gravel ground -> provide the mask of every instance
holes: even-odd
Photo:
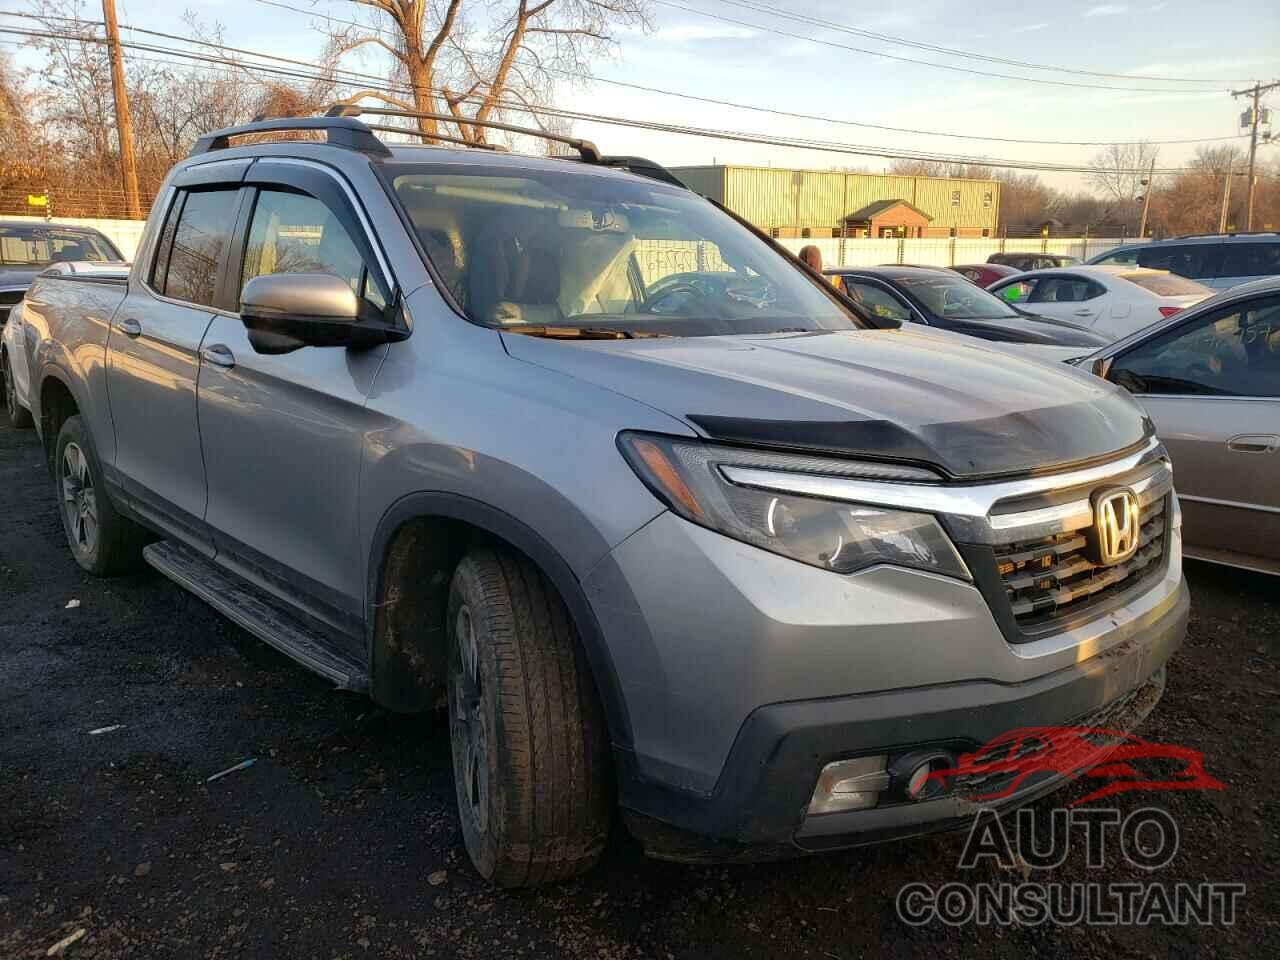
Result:
[[[100,582],[83,575],[66,550],[35,435],[0,427],[0,864],[0,958],[42,957],[62,939],[84,932],[63,954],[75,958],[252,957],[274,958],[559,956],[612,958],[981,956],[986,957],[1280,956],[1280,804],[1265,783],[1265,759],[1280,754],[1280,590],[1275,579],[1189,564],[1194,602],[1189,642],[1172,664],[1167,694],[1140,732],[1149,739],[1203,750],[1207,770],[1226,783],[1226,791],[1122,795],[1114,801],[1123,811],[1154,805],[1170,810],[1180,827],[1181,847],[1160,882],[1236,881],[1248,885],[1234,926],[990,927],[907,926],[895,916],[895,895],[905,883],[975,879],[956,867],[963,837],[938,837],[782,863],[697,869],[650,861],[617,829],[604,862],[585,878],[556,888],[508,894],[490,889],[469,869],[456,825],[445,718],[389,716],[358,696],[338,693],[155,574]],[[1115,880],[1130,877],[1123,864],[1090,871],[1077,844],[1064,865],[1035,875],[1039,881]],[[257,764],[207,784],[205,778],[251,756]],[[1084,795],[1076,785],[1039,807]]]

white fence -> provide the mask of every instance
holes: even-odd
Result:
[[[777,240],[780,245],[795,253],[808,244],[816,245],[822,253],[824,266],[867,266],[898,263],[931,266],[950,266],[985,262],[993,252],[1043,252],[1073,255],[1083,260],[1125,242],[1122,238],[1088,238],[1013,239],[991,238],[810,239],[790,238]],[[121,251],[127,259],[132,259],[142,236],[143,222],[130,220],[59,218],[55,223],[91,227],[104,233]],[[675,256],[667,244],[656,241],[642,241],[642,256],[652,261],[658,275],[671,271],[659,269],[661,259]],[[721,269],[719,262],[701,264],[696,253],[696,244],[685,243],[678,259],[681,270]],[[15,220],[44,222],[38,217],[8,217]],[[718,261],[718,251],[714,251],[705,259]]]
[[[111,219],[75,218],[56,218],[49,222],[60,225],[85,227],[95,229],[107,236],[127,260],[132,260],[143,233],[144,221]],[[4,216],[0,219],[37,223],[45,223],[44,218],[28,216]]]
[[[869,266],[885,264],[907,264],[944,267],[985,262],[991,254],[999,252],[1042,252],[1071,255],[1084,260],[1127,241],[1121,238],[1042,238],[1016,239],[989,238],[811,239],[792,238],[778,239],[777,243],[794,253],[810,243],[821,250],[824,267],[849,266]]]

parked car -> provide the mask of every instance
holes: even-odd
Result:
[[[1280,274],[1280,233],[1266,232],[1244,234],[1187,236],[1113,248],[1091,259],[1088,263],[1104,265],[1135,265],[1146,268],[1167,270],[1215,289],[1226,289],[1242,283]]]
[[[18,303],[36,275],[52,263],[78,261],[123,261],[122,255],[106,236],[94,229],[50,223],[0,220],[0,327],[4,324],[13,305]]]
[[[127,281],[43,274],[23,305],[31,399],[72,557],[96,576],[132,569],[140,557],[244,627],[333,682],[405,713],[447,702],[462,839],[478,872],[498,884],[519,887],[573,875],[601,856],[615,804],[650,854],[683,860],[830,849],[960,824],[972,810],[962,793],[913,798],[906,785],[1013,726],[1066,724],[1121,703],[1135,722],[1159,700],[1167,660],[1182,641],[1189,613],[1171,471],[1145,416],[1127,393],[1067,364],[1042,365],[912,326],[875,322],[757,230],[633,157],[602,157],[594,145],[560,136],[575,158],[385,144],[353,116],[268,120],[205,135],[163,182]],[[667,289],[665,313],[648,309],[665,279],[700,263],[724,264],[742,286]],[[264,142],[264,134],[301,128],[329,139]]]
[[[1011,266],[1020,271],[1025,271],[1054,268],[1074,265],[1080,263],[1080,259],[1070,255],[1032,252],[1021,253],[1017,252],[995,253],[988,257],[987,263]]]
[[[1196,282],[1162,271],[1118,267],[1081,266],[1019,275],[997,282],[990,291],[1010,303],[1052,318],[1071,321],[1103,335],[1109,340],[1117,340],[1209,297],[1212,291]]]
[[[1184,515],[1185,554],[1190,557],[1280,575],[1280,277],[1235,287],[1078,362],[1131,392],[1149,413],[1173,458]]]
[[[1069,347],[1090,352],[1111,341],[1085,327],[1063,320],[1037,315],[1018,309],[945,268],[890,266],[862,268],[833,268],[825,273],[839,278],[841,290],[875,316],[903,323],[912,322],[996,342]]]
[[[1003,278],[1023,271],[1018,268],[1004,264],[993,263],[954,266],[950,268],[978,286],[985,288]]]

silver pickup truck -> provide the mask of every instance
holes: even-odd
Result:
[[[578,157],[544,158],[465,148],[389,146],[351,115],[253,124],[207,135],[164,182],[127,280],[70,273],[37,278],[23,309],[31,399],[73,556],[89,572],[108,576],[146,562],[300,663],[394,711],[424,711],[447,702],[462,837],[479,873],[510,887],[567,877],[599,859],[615,810],[652,855],[686,860],[825,850],[961,825],[973,809],[972,785],[945,775],[962,757],[1016,729],[1072,724],[1128,729],[1160,698],[1167,660],[1184,638],[1188,607],[1170,465],[1146,418],[1123,390],[1064,364],[1042,366],[945,333],[885,327],[759,233],[642,159],[602,156],[589,142],[569,141]],[[1015,806],[1064,782],[1051,765],[1005,790],[1000,806]],[[261,142],[280,128],[324,133],[326,141]]]

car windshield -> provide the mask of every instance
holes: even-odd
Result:
[[[0,265],[40,266],[55,262],[84,261],[102,262],[120,260],[120,255],[99,235],[82,231],[38,225],[0,226]]]
[[[833,291],[712,204],[688,191],[640,179],[598,174],[576,164],[564,171],[491,165],[460,168],[456,165],[402,164],[395,167],[391,183],[433,267],[467,317],[477,323],[525,333],[575,337],[687,336],[855,329],[862,324]]]
[[[1122,278],[1139,286],[1158,296],[1207,296],[1213,291],[1195,281],[1170,273],[1134,273],[1132,274],[1121,274]]]
[[[1024,316],[997,297],[963,278],[941,274],[924,277],[898,277],[894,282],[917,299],[931,312],[939,317],[966,320],[1001,319],[1016,319]]]

